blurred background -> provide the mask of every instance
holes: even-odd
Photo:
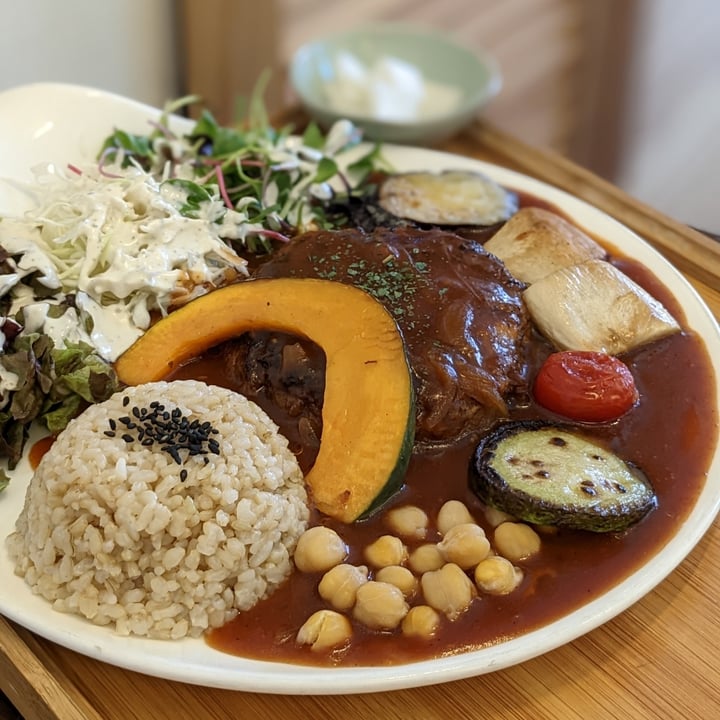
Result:
[[[199,93],[222,122],[232,121],[237,95],[248,95],[263,68],[273,68],[272,81],[265,99],[272,114],[292,100],[286,84],[287,63],[300,44],[328,33],[369,22],[406,21],[444,31],[470,48],[482,48],[498,58],[504,78],[503,89],[482,114],[486,119],[528,143],[554,149],[607,178],[634,196],[683,222],[720,234],[720,25],[720,3],[716,0],[388,0],[107,0],[100,3],[93,0],[0,0],[6,29],[0,51],[0,90],[35,81],[63,81],[100,87],[157,105],[186,92]]]

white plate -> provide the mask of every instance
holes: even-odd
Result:
[[[501,644],[465,654],[392,667],[322,668],[249,660],[217,652],[200,640],[169,642],[123,638],[74,616],[55,613],[43,599],[33,595],[23,581],[15,576],[3,542],[0,550],[0,613],[52,641],[105,662],[160,677],[209,686],[258,692],[290,694],[322,694],[355,693],[404,688],[439,683],[486,673],[519,663],[567,643],[604,623],[640,599],[677,567],[706,531],[720,508],[720,454],[716,451],[705,486],[689,516],[672,539],[628,579],[576,611],[540,629]],[[51,161],[59,164],[93,158],[103,139],[115,126],[135,132],[148,132],[148,119],[157,117],[158,111],[129,100],[100,91],[65,85],[29,85],[0,94],[0,176],[24,180],[32,178],[29,169],[35,163]],[[563,209],[574,220],[648,266],[673,293],[685,311],[689,326],[704,338],[711,358],[720,358],[720,332],[710,311],[683,277],[652,248],[625,227],[584,202],[546,184],[491,165],[438,152],[401,147],[387,147],[387,155],[398,169],[477,168],[502,183],[541,197]],[[0,534],[9,533],[22,506],[30,467],[23,461],[7,490],[0,494]],[[6,189],[0,191],[0,211],[17,210],[23,201],[22,195]]]

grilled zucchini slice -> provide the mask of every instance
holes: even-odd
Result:
[[[471,488],[483,502],[527,522],[597,532],[614,532],[623,531],[644,517],[656,504],[656,497],[650,482],[640,470],[581,433],[577,428],[538,421],[526,422],[506,422],[484,438],[477,448],[472,461],[470,475]]]

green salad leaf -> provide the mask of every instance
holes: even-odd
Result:
[[[134,134],[121,130],[115,130],[104,142],[101,148],[101,154],[107,151],[112,151],[114,154],[119,148],[127,152],[123,164],[126,167],[130,162],[130,157],[139,158],[150,158],[152,154],[152,142],[149,136]]]
[[[56,348],[48,335],[36,333],[17,336],[11,347],[0,355],[0,361],[6,371],[15,374],[19,380],[0,416],[0,456],[7,458],[9,470],[13,470],[22,455],[31,423],[37,420],[53,434],[57,434],[88,405],[106,400],[119,389],[120,385],[112,366],[97,355],[91,346],[84,343],[70,344],[62,348]]]

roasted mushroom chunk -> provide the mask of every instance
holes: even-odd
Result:
[[[613,355],[622,354],[680,331],[680,326],[664,306],[614,265],[602,260],[591,260],[556,271],[536,282],[524,291],[523,297],[537,328],[560,350],[583,350],[604,352]]]
[[[580,229],[555,213],[538,207],[526,207],[521,209],[485,243],[485,249],[503,261],[510,272],[518,279],[528,284],[532,284],[558,270],[579,264],[592,259],[606,259],[607,253],[601,246]]]
[[[638,468],[626,462],[573,427],[546,423],[541,421],[516,421],[502,424],[480,442],[470,464],[470,487],[483,502],[526,522],[596,532],[617,532],[625,530],[645,516],[656,504],[655,493],[649,481]]]

